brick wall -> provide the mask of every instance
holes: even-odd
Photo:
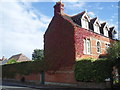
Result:
[[[50,66],[52,69],[57,70],[62,67],[66,67],[71,66],[75,63],[75,53],[74,38],[74,29],[72,24],[66,20],[60,15],[56,15],[58,16],[54,16],[44,36],[44,45],[45,55],[45,59],[48,63],[47,67],[48,66]]]
[[[106,54],[106,49],[105,45],[109,43],[113,43],[115,41],[111,39],[101,35],[95,33],[89,30],[86,30],[86,29],[75,26],[75,43],[76,55],[76,59],[85,58],[89,58],[89,57],[93,58],[97,58],[95,59],[100,58],[98,57],[102,54]],[[83,39],[90,39],[91,45],[91,54],[89,55],[83,53],[84,49],[84,43]],[[96,46],[97,41],[100,41],[101,47],[101,53],[98,53],[97,50],[97,44]]]
[[[53,19],[52,20],[48,27],[47,31],[45,32],[44,39],[45,61],[46,59],[47,65],[47,67],[50,67],[50,69],[49,71],[45,73],[45,81],[48,82],[66,83],[76,83],[74,76],[73,68],[72,70],[74,64],[76,59],[81,58],[88,58],[90,57],[98,59],[96,58],[98,58],[100,54],[104,54],[106,53],[105,46],[106,43],[110,43],[114,41],[108,38],[97,34],[91,31],[83,29],[83,28],[78,27],[78,26],[73,24],[70,20],[67,20],[67,18],[63,17],[61,11],[61,6],[59,6],[54,8],[57,10],[55,10]],[[83,41],[84,38],[90,39],[91,43],[91,54],[89,55],[85,55],[83,52],[84,48]],[[96,44],[96,43],[98,39],[101,43],[101,47],[102,51],[101,53],[97,53]],[[71,69],[67,70],[66,71],[64,67],[70,67]],[[61,69],[62,68],[64,69]]]
[[[75,84],[76,82],[74,75],[74,71],[70,70],[68,71],[64,71],[58,70],[60,71],[57,71],[51,74],[50,71],[49,71],[45,73],[45,82],[49,82],[60,83],[64,83]]]
[[[18,75],[14,78],[18,81],[20,81],[22,77],[24,77],[26,82],[33,82],[40,83],[40,74],[33,74],[33,73],[29,75]]]

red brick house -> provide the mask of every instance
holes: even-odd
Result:
[[[116,40],[114,40],[114,35],[116,32],[114,28],[115,27],[109,27],[106,22],[102,23],[101,24],[99,20],[97,17],[92,19],[89,16],[86,11],[84,11],[76,15],[72,16],[68,15],[64,13],[64,4],[58,1],[54,7],[54,15],[45,33],[44,38],[44,45],[45,55],[45,59],[48,63],[48,67],[49,65],[51,68],[51,70],[46,73],[45,76],[45,81],[48,82],[70,83],[74,83],[75,82],[74,78],[74,74],[73,71],[74,67],[73,67],[76,60],[78,60],[82,58],[94,58],[96,59],[100,57],[100,55],[105,54],[106,54],[106,47],[107,49],[110,45],[112,43]],[[52,71],[57,71],[53,73],[55,74],[51,74]]]

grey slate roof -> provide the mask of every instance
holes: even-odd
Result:
[[[82,12],[76,15],[72,16],[72,20],[79,19],[77,18],[82,18],[83,14],[84,16],[85,11]]]
[[[85,11],[82,12],[76,15],[72,16],[66,15],[68,14],[63,14],[63,18],[67,19],[68,20],[75,25],[79,26],[80,28],[82,26],[81,22],[80,18],[81,19],[85,12]],[[94,32],[93,24],[97,18],[96,16],[95,18],[91,19],[89,23],[89,29]],[[100,33],[100,34],[104,36],[104,32],[103,29],[106,24],[106,22],[102,23],[101,22]],[[111,27],[109,33],[109,37],[112,38],[112,31],[114,27]],[[115,32],[116,34],[116,31]]]
[[[89,21],[92,23],[94,23],[97,18],[97,17],[94,18]]]

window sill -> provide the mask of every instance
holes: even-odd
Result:
[[[97,52],[97,54],[103,54],[101,52]]]
[[[93,55],[91,54],[83,54],[86,55]]]

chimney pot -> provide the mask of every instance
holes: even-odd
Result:
[[[64,4],[63,3],[59,1],[60,2],[56,2],[56,5],[54,7],[54,16],[60,14],[62,15],[64,12]]]

